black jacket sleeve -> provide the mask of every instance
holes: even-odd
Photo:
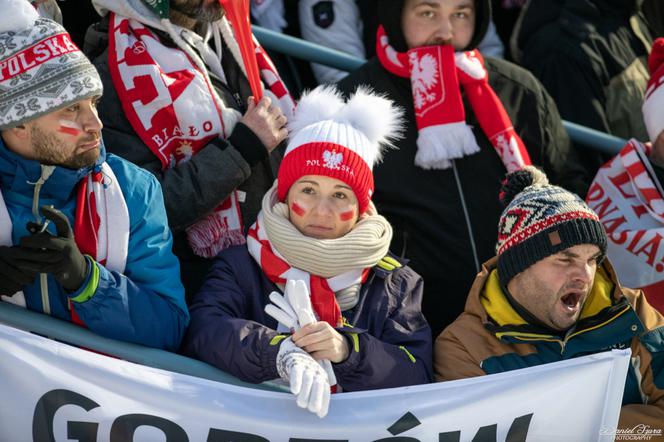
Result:
[[[531,73],[520,67],[505,61],[487,57],[487,66],[490,71],[490,82],[511,117],[517,131],[521,136],[534,164],[543,168],[550,181],[584,197],[590,183],[590,174],[580,161],[578,153],[574,148],[566,131],[555,103],[542,85]]]
[[[560,114],[564,119],[609,134],[614,133],[605,110],[607,97],[602,87],[601,81],[593,71],[590,61],[581,61],[574,57],[562,53],[557,53],[532,61],[524,59],[525,65],[537,76],[553,99]],[[594,173],[610,157],[586,148],[578,153],[581,164]]]
[[[575,193],[584,198],[590,184],[589,172],[584,165],[572,143],[564,127],[556,105],[550,95],[542,87],[540,99],[538,101],[538,114],[541,121],[542,133],[542,153],[541,164],[549,177],[552,183],[557,184]]]
[[[263,304],[258,293],[248,294],[237,279],[255,277],[255,273],[246,268],[246,274],[238,275],[234,267],[227,259],[234,259],[220,256],[215,259],[208,277],[190,307],[191,320],[180,351],[191,357],[202,360],[231,374],[247,382],[258,383],[279,377],[276,367],[276,359],[280,344],[275,321],[263,314]],[[262,323],[270,321],[275,328],[270,328]]]

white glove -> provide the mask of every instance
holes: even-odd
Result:
[[[297,398],[296,402],[299,407],[308,409],[322,419],[328,413],[330,398],[330,384],[325,370],[305,351],[294,345],[290,337],[281,342],[276,361],[277,370],[281,378],[289,382],[291,391]]]
[[[288,280],[285,288],[284,295],[290,305],[297,316],[300,328],[317,321],[316,320],[310,300],[309,291],[304,281],[300,280]]]
[[[267,304],[264,309],[266,313],[288,329],[298,330],[300,328],[297,315],[293,310],[287,300],[277,292],[273,291],[269,296],[269,298],[273,304]]]
[[[272,292],[269,297],[274,304],[268,304],[265,308],[265,312],[287,328],[297,330],[311,323],[316,322],[316,320],[311,303],[308,289],[304,281],[300,280],[288,280],[285,287],[283,296],[276,292]],[[337,382],[334,370],[329,360],[322,360],[318,362],[327,374],[330,385],[336,385]]]
[[[283,296],[276,292],[272,292],[269,297],[273,304],[266,305],[265,312],[279,322],[288,328],[298,330],[307,325],[316,321],[310,301],[309,293],[306,284],[301,280],[288,280],[285,287]]]

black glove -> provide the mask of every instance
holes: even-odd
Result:
[[[57,237],[46,231],[40,232],[39,226],[33,223],[28,223],[28,230],[35,233],[20,239],[20,246],[25,249],[34,252],[30,259],[23,259],[19,265],[24,271],[35,271],[39,273],[51,273],[63,287],[70,291],[78,290],[85,280],[88,270],[88,264],[86,259],[80,251],[74,240],[74,236],[67,217],[60,211],[51,206],[41,206],[40,211],[43,216],[54,223],[56,227]]]
[[[32,283],[36,277],[38,272],[31,271],[27,269],[22,269],[16,265],[26,254],[22,248],[15,246],[10,247],[4,246],[0,246],[0,295],[11,296],[22,289],[24,285]]]

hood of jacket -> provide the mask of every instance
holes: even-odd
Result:
[[[92,0],[93,5],[97,11],[102,17],[107,15],[108,13],[113,12],[117,14],[137,21],[149,27],[161,30],[166,31],[165,27],[161,22],[160,18],[141,0]]]
[[[8,149],[0,136],[0,187],[7,192],[23,196],[32,201],[35,184],[41,176],[41,165],[38,161],[26,159]],[[43,185],[40,192],[40,200],[52,202],[63,202],[68,201],[75,196],[76,189],[79,182],[94,170],[100,168],[102,163],[106,160],[106,152],[102,141],[99,156],[94,165],[75,170],[56,166],[52,174]]]
[[[385,29],[389,39],[390,45],[400,52],[405,52],[408,48],[405,41],[401,27],[401,17],[405,0],[381,0],[378,10],[378,21]],[[483,39],[487,31],[491,17],[491,4],[490,0],[475,0],[476,16],[476,21],[474,33],[470,43],[464,50],[475,49]]]
[[[545,26],[560,20],[561,24],[570,29],[583,29],[596,23],[606,17],[622,17],[626,20],[640,10],[643,0],[530,0],[524,8],[514,29],[515,42],[518,50],[523,49],[532,36]]]

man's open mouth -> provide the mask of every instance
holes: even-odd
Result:
[[[561,297],[561,301],[564,307],[571,311],[576,310],[578,306],[582,296],[582,294],[578,292],[572,292],[567,294],[566,294]]]

